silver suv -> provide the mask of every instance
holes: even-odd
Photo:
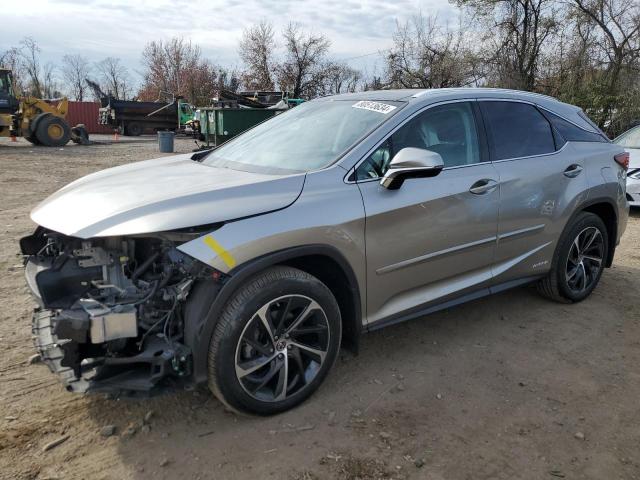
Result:
[[[308,102],[258,126],[214,150],[135,163],[95,173],[67,185],[33,210],[31,217],[39,225],[34,234],[21,240],[28,283],[39,303],[33,318],[34,341],[45,362],[62,377],[67,389],[136,395],[206,383],[220,400],[237,411],[268,414],[284,411],[306,399],[326,377],[342,345],[356,349],[361,333],[534,281],[545,296],[567,303],[584,300],[596,286],[604,268],[610,266],[629,214],[625,188],[628,153],[608,140],[580,109],[537,94],[491,89],[377,91],[336,96]]]

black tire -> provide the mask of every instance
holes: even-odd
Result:
[[[71,134],[69,126],[65,120],[55,116],[51,115],[41,119],[37,125],[36,132],[36,136],[39,142],[43,145],[51,147],[60,147],[66,145],[70,138]]]
[[[36,134],[38,125],[40,121],[44,118],[52,116],[51,113],[40,113],[31,120],[28,127],[27,131],[24,135],[24,138],[34,145],[42,145],[38,139]]]
[[[24,138],[31,143],[36,146],[39,146],[40,144],[40,143],[36,137],[34,136],[36,135],[28,135],[30,136],[25,136]]]
[[[208,384],[215,396],[231,409],[239,412],[268,415],[285,411],[304,401],[319,387],[337,358],[341,339],[341,317],[338,305],[331,291],[315,277],[295,268],[280,266],[265,270],[251,278],[235,292],[226,305],[214,331],[210,344],[208,360]],[[240,366],[264,364],[247,375]],[[309,335],[324,339],[317,344],[310,340]],[[324,352],[324,356],[315,356],[312,352]],[[258,315],[259,311],[265,312],[264,317]],[[270,318],[266,324],[261,318]],[[267,330],[267,323],[273,328]]]
[[[142,133],[142,128],[140,124],[136,122],[131,122],[127,124],[126,123],[125,131],[125,135],[130,136],[140,136]]]
[[[565,229],[560,239],[552,260],[551,270],[547,276],[538,282],[538,290],[543,296],[562,303],[573,303],[581,301],[588,297],[598,284],[603,271],[609,251],[609,240],[606,227],[602,219],[593,213],[580,212]],[[587,246],[591,232],[595,236],[586,253],[580,254],[580,245]],[[600,262],[594,261],[596,257],[600,257]],[[596,249],[597,244],[601,239],[601,245]],[[581,278],[585,278],[582,284]]]

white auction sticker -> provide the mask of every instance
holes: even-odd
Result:
[[[374,101],[360,101],[351,106],[355,108],[363,109],[373,111],[384,114],[388,114],[398,107],[391,105],[378,102]]]

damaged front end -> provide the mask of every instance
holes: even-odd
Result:
[[[61,378],[69,391],[82,392],[88,391],[127,394],[150,394],[172,384],[188,384],[191,374],[191,351],[184,341],[186,300],[195,282],[218,273],[209,267],[177,250],[182,235],[167,234],[121,237],[106,237],[86,240],[67,236],[39,227],[34,234],[21,240],[22,253],[26,256],[26,275],[28,285],[39,304],[33,314],[33,330],[35,345],[43,360]]]

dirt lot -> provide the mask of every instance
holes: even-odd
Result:
[[[0,140],[0,458],[0,479],[141,479],[145,478],[234,479],[448,479],[640,479],[640,213],[634,211],[613,267],[606,271],[596,292],[585,302],[572,306],[549,303],[528,286],[364,336],[359,357],[344,352],[326,383],[311,400],[293,411],[271,418],[240,417],[227,412],[205,389],[146,400],[115,400],[97,396],[78,396],[67,393],[43,364],[28,365],[33,350],[30,338],[31,301],[25,287],[17,240],[34,228],[27,213],[40,200],[73,179],[102,168],[158,156],[154,139],[51,150]],[[106,438],[101,435],[102,427],[116,425],[116,435]],[[193,144],[181,139],[176,150],[189,152]],[[45,444],[65,438],[63,443],[44,452]]]

